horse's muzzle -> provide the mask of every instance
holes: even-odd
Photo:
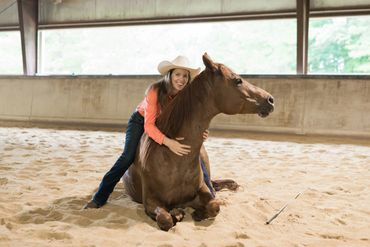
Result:
[[[274,98],[272,96],[268,96],[266,100],[262,103],[258,113],[259,116],[263,118],[268,116],[269,114],[273,112],[274,108]]]

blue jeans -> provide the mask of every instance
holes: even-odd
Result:
[[[121,178],[133,162],[135,157],[136,151],[142,135],[144,131],[144,119],[139,112],[135,111],[132,115],[128,123],[126,131],[125,144],[123,152],[110,170],[106,173],[101,182],[98,189],[93,198],[93,200],[98,206],[102,206],[105,204],[117,183],[119,182]]]
[[[134,161],[137,148],[144,130],[144,119],[139,112],[134,112],[129,120],[128,125],[126,130],[125,145],[123,152],[113,166],[104,176],[99,186],[98,190],[93,197],[93,201],[99,206],[103,206],[107,201],[114,188],[124,174],[130,166]],[[211,185],[209,176],[206,167],[201,159],[201,165],[204,175],[204,179],[212,194],[214,197],[214,191]]]
[[[201,166],[203,173],[204,180],[211,193],[213,198],[215,198],[215,192],[211,184],[211,180],[210,178],[207,170],[203,160],[201,159],[200,158]]]

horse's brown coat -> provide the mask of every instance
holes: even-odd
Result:
[[[206,53],[202,59],[206,67],[187,87],[180,92],[170,105],[165,108],[157,120],[158,128],[170,138],[181,137],[186,138],[180,142],[191,145],[191,153],[185,156],[178,156],[165,147],[157,144],[144,134],[133,165],[129,169],[124,177],[125,186],[129,195],[136,201],[144,204],[146,213],[156,221],[162,230],[169,230],[175,223],[183,218],[183,211],[174,209],[189,206],[194,208],[193,219],[200,220],[210,217],[215,217],[219,211],[219,202],[213,198],[203,179],[203,175],[199,162],[200,149],[203,142],[203,132],[207,129],[213,117],[220,113],[230,114],[258,114],[264,117],[273,111],[273,97],[265,91],[252,85],[233,72],[223,64],[214,63]]]

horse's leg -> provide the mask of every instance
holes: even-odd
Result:
[[[208,218],[217,216],[220,210],[220,202],[215,199],[214,198],[210,192],[209,189],[205,183],[204,182],[198,192],[198,197],[195,204],[191,205],[195,208],[195,210],[192,214],[192,216],[195,221],[199,221]]]
[[[185,215],[185,211],[183,209],[177,208],[172,209],[169,213],[171,214],[174,224],[175,225],[177,224],[175,223],[182,221]]]
[[[151,199],[151,200],[146,199],[144,203],[145,211],[147,215],[157,222],[159,228],[165,231],[167,231],[172,227],[174,226],[174,221],[172,216],[165,207],[159,205],[162,205],[156,200]]]
[[[227,189],[229,190],[236,191],[239,187],[239,186],[234,180],[230,179],[219,179],[217,180],[211,180],[212,184],[212,188],[213,187],[215,191],[219,191],[223,189]]]
[[[172,216],[165,208],[157,206],[158,207],[146,209],[146,213],[154,220],[158,223],[157,224],[161,230],[168,231],[172,226],[173,228],[174,224]]]

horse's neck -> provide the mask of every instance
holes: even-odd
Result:
[[[203,135],[204,131],[208,128],[211,121],[219,112],[215,105],[214,94],[211,86],[207,83],[210,83],[204,79],[202,81],[197,83],[202,83],[205,88],[206,93],[203,95],[197,95],[203,99],[197,103],[191,113],[190,118],[185,120],[183,124],[183,128],[181,132],[191,145],[198,146],[200,147],[203,142]]]

